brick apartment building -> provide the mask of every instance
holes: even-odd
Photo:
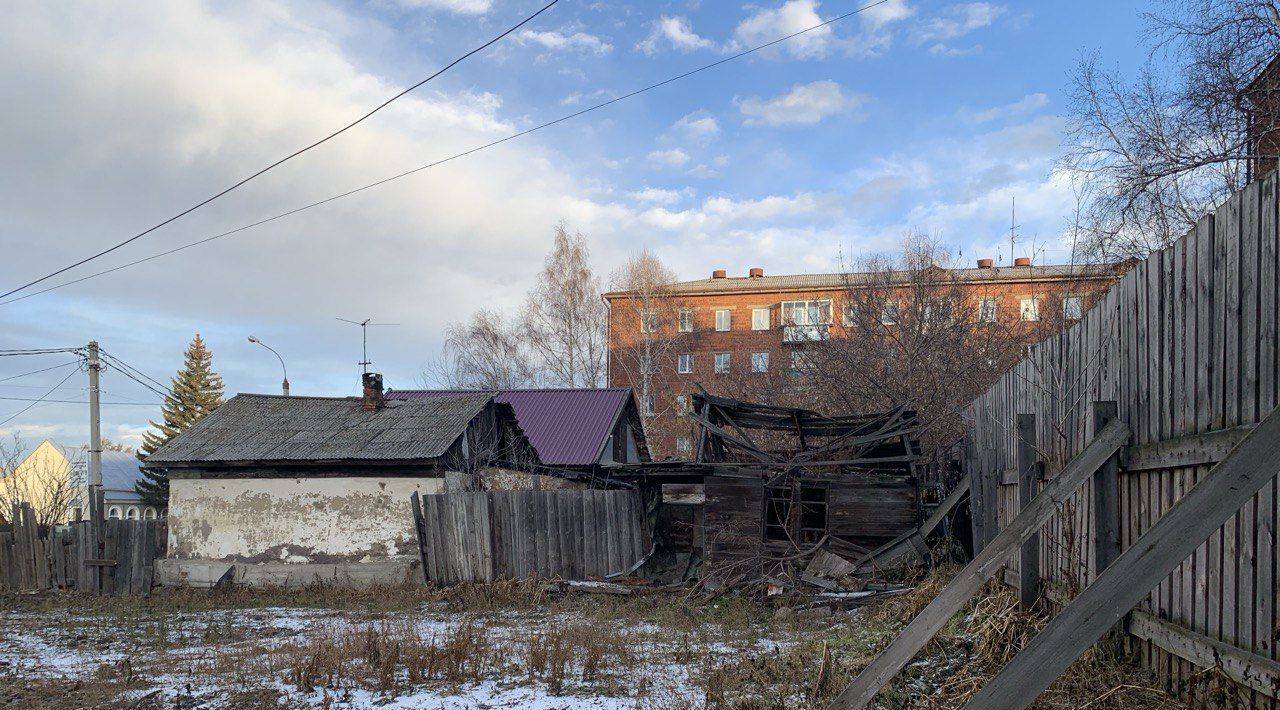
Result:
[[[713,394],[754,378],[800,373],[806,348],[815,342],[849,334],[846,312],[862,282],[871,280],[868,274],[816,274],[765,276],[763,269],[751,268],[747,276],[731,277],[723,270],[715,270],[710,278],[665,286],[660,293],[612,292],[603,295],[609,306],[609,386],[633,386],[645,419],[646,435],[655,460],[669,457],[686,458],[692,452],[692,425],[682,417],[688,394],[700,384]],[[1018,258],[1012,267],[994,267],[991,259],[979,259],[977,268],[929,269],[929,278],[971,306],[976,321],[1013,329],[1018,339],[1029,344],[1045,338],[1044,328],[1029,327],[1049,321],[1055,325],[1077,319],[1127,269],[1127,264],[1033,266],[1028,258]],[[637,368],[637,353],[648,346],[652,372],[650,393],[645,397]],[[887,300],[882,322],[891,328],[899,302],[896,295]]]

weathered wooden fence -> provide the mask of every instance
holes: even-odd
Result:
[[[1067,600],[1096,577],[1100,555],[1104,564],[1133,543],[1195,485],[1214,485],[1207,473],[1280,402],[1280,340],[1276,334],[1280,292],[1276,174],[1271,174],[1236,194],[1173,245],[1136,264],[1076,325],[1032,348],[1027,357],[970,406],[966,467],[971,479],[975,546],[990,542],[1044,482],[1083,449],[1111,416],[1118,416],[1133,433],[1109,477],[1105,471],[1083,484],[1042,530],[1026,552],[1010,560],[1005,580],[1016,586],[1041,585],[1050,599]],[[1129,625],[1129,641],[1162,679],[1176,689],[1201,666],[1218,664],[1252,690],[1242,691],[1249,703],[1271,705],[1280,685],[1276,638],[1278,569],[1275,532],[1280,513],[1280,492],[1274,479],[1149,594]]]
[[[500,491],[416,496],[412,499],[425,579],[439,583],[481,582],[532,577],[574,579],[602,578],[610,574],[628,571],[650,551],[651,537],[640,495],[632,491],[568,490],[560,491]]]
[[[51,589],[75,590],[106,595],[146,595],[152,590],[154,560],[164,556],[167,543],[166,522],[157,520],[104,520],[101,516],[101,501],[90,505],[91,519],[41,529],[29,505],[14,506],[12,532],[0,532],[0,591],[25,591]]]

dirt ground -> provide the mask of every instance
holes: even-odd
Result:
[[[945,574],[920,580],[915,592],[851,610],[799,609],[726,596],[706,601],[675,593],[627,596],[548,594],[541,585],[511,583],[436,591],[421,589],[174,592],[143,599],[98,599],[64,593],[0,596],[0,707],[215,708],[795,708],[822,707],[941,587]],[[954,620],[881,696],[881,707],[956,707],[1018,648],[1038,622],[1017,613],[1008,596],[991,591]],[[1149,707],[1176,704],[1142,672],[1128,665],[1087,659],[1040,699],[1046,707]]]

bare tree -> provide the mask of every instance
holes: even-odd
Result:
[[[453,323],[446,328],[446,337],[441,359],[428,366],[425,378],[449,387],[499,390],[535,386],[538,382],[538,374],[529,348],[518,327],[506,321],[501,313],[494,310],[482,309],[475,312],[468,321]]]
[[[1219,202],[1245,183],[1251,160],[1275,158],[1276,139],[1259,140],[1275,132],[1274,117],[1257,109],[1274,99],[1249,86],[1280,50],[1280,12],[1274,0],[1167,0],[1158,11],[1146,15],[1151,45],[1148,61],[1132,82],[1119,73],[1102,69],[1097,55],[1083,59],[1072,79],[1071,128],[1059,166],[1086,176],[1092,187],[1085,210],[1088,238],[1083,247],[1094,256],[1107,258],[1139,256],[1172,243]]]
[[[951,444],[961,430],[959,412],[1019,358],[1020,345],[1029,335],[1008,323],[984,322],[971,287],[960,282],[949,269],[953,259],[936,238],[916,233],[906,236],[900,255],[870,257],[861,261],[857,273],[845,273],[844,312],[832,316],[842,321],[841,334],[798,345],[796,387],[805,390],[788,395],[811,403],[806,406],[833,413],[858,413],[906,406],[919,412],[925,446]]]
[[[547,384],[564,387],[598,387],[604,383],[608,310],[601,298],[601,282],[591,269],[585,237],[579,233],[569,235],[565,222],[556,225],[553,251],[548,254],[536,285],[528,295],[521,319],[521,330],[544,373]]]
[[[0,441],[0,507],[6,519],[14,506],[24,503],[31,505],[39,525],[52,525],[66,521],[71,506],[80,503],[79,496],[85,483],[83,479],[85,462],[82,453],[73,461],[54,461],[50,459],[28,459],[23,442],[16,434],[8,445]]]
[[[655,395],[657,382],[675,377],[677,351],[686,334],[680,319],[690,317],[672,288],[677,280],[676,274],[651,252],[645,249],[633,256],[611,276],[611,290],[622,295],[612,301],[615,335],[622,336],[612,354],[612,366],[618,368],[638,398],[647,437],[653,437],[658,433],[650,431],[651,422],[676,419],[662,416],[677,406],[674,401],[659,401]]]

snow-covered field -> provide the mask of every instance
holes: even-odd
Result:
[[[766,691],[787,707],[804,701],[803,679],[821,657],[813,645],[851,623],[852,612],[819,618],[775,614],[743,602],[720,602],[696,609],[677,599],[624,600],[587,596],[572,600],[472,610],[430,600],[391,610],[282,605],[259,608],[210,608],[173,602],[103,604],[65,597],[0,610],[0,706],[74,707],[99,704],[149,707],[628,708],[696,708]]]

